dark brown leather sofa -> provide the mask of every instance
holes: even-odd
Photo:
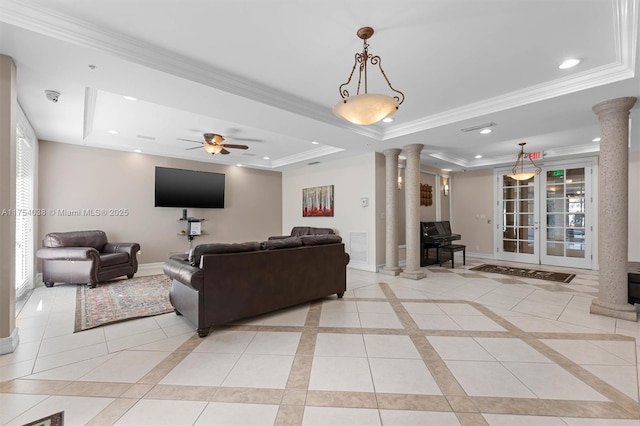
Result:
[[[232,244],[206,244],[195,247],[189,259],[173,257],[163,264],[164,273],[171,278],[170,300],[177,314],[184,315],[195,327],[201,337],[207,336],[211,327],[307,302],[334,294],[341,299],[346,289],[346,269],[349,259],[340,236],[335,235],[321,235],[268,240],[261,243],[256,242]]]
[[[141,246],[137,243],[109,243],[105,232],[98,230],[86,230],[88,231],[56,232],[47,234],[43,240],[43,247],[36,251],[36,255],[43,260],[42,271],[45,287],[52,287],[55,282],[77,284],[86,283],[91,288],[95,287],[97,283],[121,276],[132,278],[137,271],[138,266],[137,255]]]

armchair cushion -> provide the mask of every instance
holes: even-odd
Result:
[[[93,230],[91,231],[56,232],[54,232],[46,235],[43,240],[43,247],[92,247],[101,252],[107,241],[107,236],[103,231],[97,230]]]

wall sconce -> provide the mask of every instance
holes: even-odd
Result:
[[[445,183],[443,187],[443,192],[444,196],[448,196],[449,194],[449,187],[448,183]]]

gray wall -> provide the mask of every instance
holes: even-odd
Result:
[[[225,209],[188,209],[189,216],[205,218],[201,228],[209,234],[194,238],[194,244],[210,242],[235,242],[263,240],[272,235],[280,235],[282,231],[282,173],[118,151],[69,144],[40,141],[38,192],[38,209],[128,209],[128,215],[107,217],[48,215],[39,218],[38,247],[47,232],[95,229],[103,229],[111,241],[138,242],[142,245],[140,263],[163,262],[172,253],[185,252],[188,247],[187,237],[178,234],[185,224],[178,221],[182,214],[182,208],[154,208],[154,186],[155,166],[224,173],[226,177]]]

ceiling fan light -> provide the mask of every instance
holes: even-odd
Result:
[[[333,111],[335,115],[357,125],[368,125],[376,123],[394,114],[398,110],[399,104],[398,100],[387,95],[381,94],[369,94],[367,93],[354,96],[340,101],[334,106]]]

